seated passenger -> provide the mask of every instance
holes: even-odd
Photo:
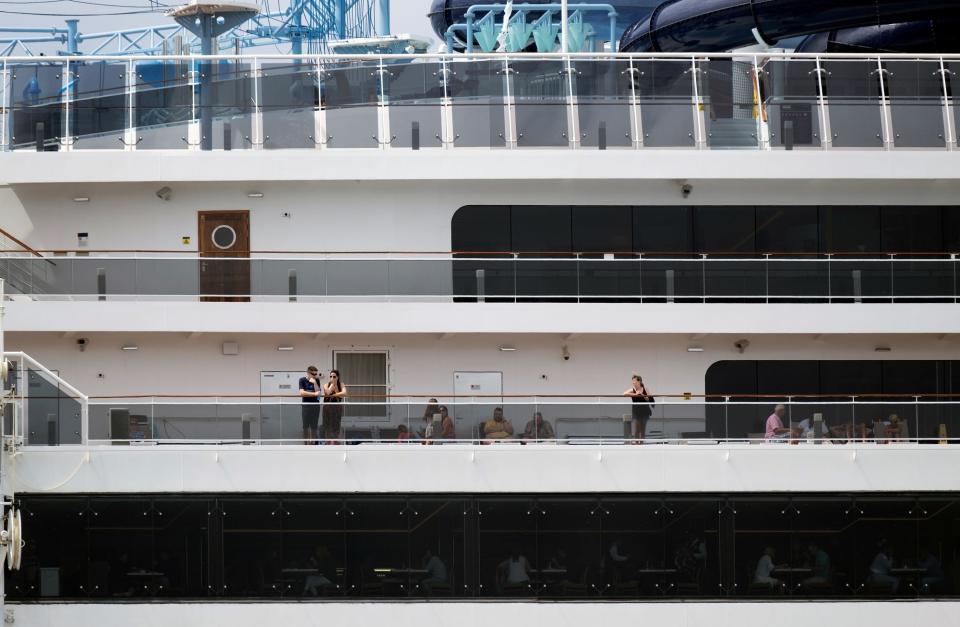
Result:
[[[426,577],[420,582],[427,596],[433,593],[433,586],[440,584],[446,584],[448,580],[446,567],[442,560],[428,548],[425,552],[422,559],[423,563],[423,567],[426,571]]]
[[[800,438],[820,438],[828,436],[830,431],[825,421],[815,421],[811,418],[805,418],[797,425],[797,431]]]
[[[888,421],[883,431],[885,437],[895,441],[904,439],[906,437],[905,426],[900,420],[898,414],[890,414]]]
[[[411,433],[406,425],[400,424],[397,429],[397,441],[403,442],[411,440]]]
[[[529,570],[530,572],[530,564],[526,557],[522,555],[519,547],[514,547],[510,556],[499,564],[497,568],[497,580],[498,586],[502,589],[506,586],[520,586],[525,584],[530,581]]]
[[[791,429],[784,426],[782,419],[787,411],[782,403],[775,406],[774,412],[767,418],[765,425],[765,440],[782,440],[789,439],[791,435]]]
[[[936,588],[944,581],[944,573],[940,562],[932,552],[926,549],[921,549],[920,553],[921,559],[919,563],[919,567],[925,569],[920,581],[920,588],[921,592],[927,593]]]
[[[329,577],[335,575],[335,570],[330,552],[325,546],[320,545],[315,548],[314,553],[308,561],[309,567],[314,568],[315,572],[306,577],[304,583],[303,595],[307,595],[316,596],[325,592],[326,590],[334,585]]]
[[[878,552],[871,562],[869,581],[881,588],[889,588],[890,592],[896,593],[899,585],[899,579],[890,574],[890,570],[893,566],[893,547],[888,545],[885,539],[878,544]]]
[[[556,436],[553,428],[549,421],[543,419],[541,412],[536,412],[531,420],[527,422],[525,429],[521,437],[525,440],[553,440]]]
[[[444,440],[456,440],[456,433],[454,419],[449,414],[448,408],[445,406],[440,406],[439,411],[441,418],[441,438]]]
[[[764,584],[773,587],[778,587],[783,584],[780,580],[772,576],[772,572],[777,568],[773,561],[776,554],[774,547],[769,546],[765,548],[764,553],[758,562],[755,571],[753,581],[756,584]]]
[[[498,440],[509,439],[514,433],[514,429],[512,423],[504,417],[502,408],[498,407],[494,409],[493,419],[486,421],[483,425],[483,436],[489,439]]]
[[[819,585],[829,584],[831,579],[831,564],[829,556],[823,549],[819,548],[816,542],[810,541],[807,547],[809,563],[812,567],[812,571],[811,576],[802,582],[803,587],[809,587]]]

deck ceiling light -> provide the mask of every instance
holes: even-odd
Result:
[[[124,345],[120,348],[125,351],[135,351],[139,350],[139,346],[135,345]]]
[[[688,351],[686,352],[704,352],[704,348],[701,346],[688,346],[686,350]]]
[[[277,350],[280,351],[293,351],[294,347],[290,345],[279,345],[281,346],[277,346]]]
[[[502,346],[498,347],[501,352],[514,352],[518,350],[516,347],[510,346]]]
[[[252,191],[247,194],[248,199],[249,198],[254,199],[259,199],[264,197],[264,193],[256,191]]]
[[[80,203],[86,203],[90,201],[90,198],[85,196],[79,196],[73,198],[73,202]]]
[[[892,348],[888,346],[876,346],[874,349],[875,352],[882,352],[887,353],[892,352]]]

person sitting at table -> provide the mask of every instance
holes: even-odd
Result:
[[[525,588],[530,580],[530,565],[528,560],[521,552],[520,547],[513,547],[510,556],[499,564],[497,568],[496,578],[498,586],[501,590],[512,587],[514,588],[523,587]]]
[[[888,421],[883,430],[884,436],[889,439],[894,441],[904,439],[906,436],[904,425],[900,420],[898,414],[894,413],[889,415]]]
[[[544,420],[541,412],[535,412],[533,419],[527,422],[523,433],[520,437],[524,440],[533,440],[537,441],[544,440],[553,440],[556,436],[553,428],[549,421]]]
[[[828,436],[830,431],[825,421],[814,421],[812,417],[801,420],[797,427],[797,431],[800,438],[820,438]]]
[[[483,425],[483,431],[485,438],[493,440],[502,440],[509,439],[514,433],[514,428],[511,422],[504,417],[503,409],[498,407],[493,410],[493,419],[486,421]]]
[[[411,434],[407,426],[403,424],[398,425],[397,432],[397,441],[402,442],[408,442],[411,438]]]
[[[334,585],[327,575],[335,573],[335,569],[332,565],[332,557],[328,549],[322,545],[318,545],[314,550],[313,554],[307,561],[308,567],[315,569],[317,572],[307,575],[304,584],[303,595],[317,596],[326,591],[326,589]]]
[[[830,583],[831,573],[831,564],[829,556],[825,551],[818,546],[816,542],[810,541],[807,546],[808,562],[812,568],[811,576],[803,580],[801,584],[804,588],[808,588],[825,585]]]
[[[433,592],[433,586],[440,584],[446,584],[448,580],[447,569],[445,565],[439,557],[433,553],[431,549],[427,548],[422,558],[423,568],[427,571],[425,577],[421,582],[425,594],[430,596]]]
[[[757,584],[766,585],[772,588],[780,588],[783,584],[779,579],[772,576],[773,571],[779,566],[773,562],[777,552],[773,546],[768,546],[764,549],[764,553],[758,561],[754,574],[753,583]]]
[[[421,426],[417,434],[419,438],[427,441],[427,444],[434,436],[434,417],[441,412],[436,398],[430,398],[423,414]]]
[[[632,563],[632,556],[626,552],[623,539],[617,537],[611,544],[606,556],[608,559],[605,570],[607,571],[606,576],[610,583],[617,583],[621,581],[626,581],[634,579],[630,571],[630,566]]]
[[[785,405],[781,404],[777,404],[772,414],[766,419],[765,426],[765,440],[785,440],[791,438],[791,429],[784,426],[783,419],[786,413]]]
[[[890,571],[893,566],[893,558],[894,550],[892,546],[888,544],[887,539],[882,539],[878,544],[878,551],[872,561],[869,569],[870,573],[869,582],[880,587],[888,587],[891,593],[896,593],[899,585],[899,579],[895,576],[891,575]]]
[[[926,593],[930,592],[941,584],[944,580],[944,574],[941,563],[933,553],[926,548],[922,548],[919,553],[921,557],[918,566],[924,570],[920,580],[920,591]]]
[[[546,569],[553,570],[567,570],[567,555],[565,549],[559,546],[554,552],[548,563],[547,561]]]

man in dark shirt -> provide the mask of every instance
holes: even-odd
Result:
[[[299,392],[302,402],[302,416],[303,438],[306,444],[318,444],[320,406],[320,398],[322,394],[318,380],[320,374],[316,366],[309,366],[305,376],[299,379]]]

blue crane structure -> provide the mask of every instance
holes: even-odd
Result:
[[[260,12],[241,24],[229,29],[217,38],[216,52],[238,52],[246,48],[270,45],[290,47],[281,51],[296,54],[327,52],[327,42],[333,40],[390,34],[389,0],[291,0],[285,9],[272,0],[259,0]],[[0,56],[22,55],[31,56],[42,48],[48,55],[50,46],[59,47],[55,53],[74,55],[129,55],[174,54],[200,52],[201,39],[180,24],[174,23],[92,33],[81,32],[78,19],[67,19],[64,27],[0,27]],[[170,8],[151,1],[154,11],[163,11]]]

